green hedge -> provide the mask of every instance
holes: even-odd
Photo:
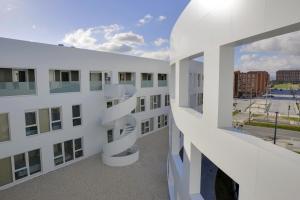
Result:
[[[248,122],[247,121],[246,125],[256,126],[263,127],[271,128],[275,128],[275,125],[273,123],[259,122],[255,122],[251,121],[250,123]],[[299,131],[300,133],[300,126],[294,126],[288,125],[278,124],[277,127],[279,129],[289,130],[294,131]]]

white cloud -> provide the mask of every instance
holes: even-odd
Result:
[[[253,54],[245,54],[240,57],[240,64],[236,69],[246,72],[246,71],[257,70],[261,70],[268,71],[274,80],[275,76],[277,70],[292,69],[299,69],[300,60],[300,56],[294,55],[275,55],[269,56],[265,55]]]
[[[36,29],[37,28],[35,24],[33,24],[32,27],[32,29]]]
[[[293,32],[295,33],[291,33],[275,37],[252,43],[248,45],[243,46],[241,49],[242,52],[274,52],[284,54],[300,55],[300,32]]]
[[[163,45],[164,44],[168,43],[168,40],[163,38],[158,38],[154,41],[154,45],[158,47]]]
[[[162,21],[166,20],[168,18],[166,16],[162,16],[162,15],[158,17],[157,20],[161,22]]]
[[[84,29],[78,29],[70,33],[66,34],[62,42],[67,45],[73,46],[78,48],[82,48],[94,50],[98,50],[114,52],[130,52],[138,46],[144,45],[144,39],[141,35],[131,32],[133,31],[125,32],[120,32],[123,28],[116,24],[112,24],[114,25],[95,27]]]
[[[159,49],[161,50],[153,51],[146,51],[141,53],[140,56],[143,57],[155,59],[168,61],[170,57],[170,54],[169,49]]]
[[[152,15],[148,14],[143,17],[144,18],[139,19],[139,20],[137,24],[138,26],[142,26],[152,21],[153,17]]]

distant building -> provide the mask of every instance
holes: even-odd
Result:
[[[300,70],[280,70],[276,72],[276,81],[278,82],[282,82],[299,83],[300,81]]]
[[[269,80],[269,76],[268,72],[264,71],[252,71],[244,73],[243,73],[239,71],[235,71],[234,74],[234,96],[235,98],[244,97],[248,97],[253,96],[251,97],[261,96],[266,93],[267,88]]]

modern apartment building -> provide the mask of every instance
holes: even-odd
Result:
[[[280,70],[276,72],[276,81],[279,83],[300,83],[300,70]]]
[[[135,143],[138,138],[168,126],[169,114],[169,66],[167,62],[137,57],[43,44],[0,38],[0,190],[14,185],[73,163],[100,152],[104,163],[111,166],[124,166],[136,162],[139,157],[139,148]]]
[[[264,95],[267,92],[267,88],[270,80],[268,72],[264,71],[251,71],[244,73],[239,71],[235,71],[234,74],[234,96],[235,98],[244,97],[255,97]]]
[[[175,24],[171,36],[171,58],[170,93],[171,113],[169,127],[169,151],[167,164],[169,193],[171,200],[209,200],[213,199],[220,200],[224,199],[241,200],[268,200],[299,199],[300,195],[299,185],[300,175],[300,158],[298,154],[253,136],[244,134],[240,131],[232,127],[232,112],[234,76],[234,57],[235,47],[290,32],[300,30],[300,15],[299,11],[300,1],[293,0],[289,1],[283,0],[261,0],[257,1],[241,0],[219,1],[191,0]],[[191,81],[189,75],[192,62],[199,57],[203,60],[203,97],[202,112],[191,107],[189,99],[191,95],[189,90]]]

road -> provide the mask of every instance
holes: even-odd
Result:
[[[242,127],[242,132],[247,134],[255,136],[261,138],[265,139],[266,138],[273,138],[274,134],[274,129],[272,128],[259,127],[253,126],[247,126],[249,125]],[[279,129],[277,129],[277,139],[288,139],[299,140],[300,142],[300,132],[287,130]]]

